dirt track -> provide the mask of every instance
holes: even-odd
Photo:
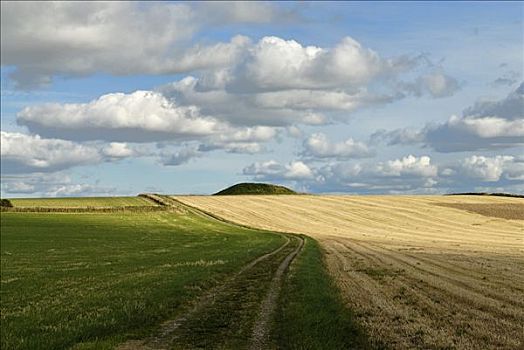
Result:
[[[284,274],[294,259],[299,253],[303,247],[304,243],[304,238],[295,238],[299,240],[299,244],[294,251],[287,255],[285,259],[282,261],[274,275],[265,298],[262,302],[260,312],[253,328],[252,339],[250,349],[253,350],[260,350],[267,349],[270,342],[270,323],[276,308],[280,292]]]
[[[220,284],[203,295],[177,317],[163,323],[157,333],[145,339],[139,340],[131,340],[121,344],[116,349],[121,350],[152,350],[169,349],[173,347],[180,348],[189,348],[186,343],[181,347],[177,344],[177,339],[180,335],[178,331],[189,321],[199,317],[199,313],[206,313],[206,309],[211,307],[215,303],[220,302],[221,298],[230,294],[235,284],[239,283],[245,286],[242,276],[249,275],[255,266],[271,270],[267,263],[270,259],[278,261],[278,268],[272,272],[272,279],[266,292],[266,296],[261,302],[259,310],[251,310],[257,312],[252,330],[250,342],[250,349],[254,350],[265,349],[272,346],[270,339],[270,327],[280,293],[283,276],[291,263],[303,247],[304,239],[298,236],[286,235],[286,242],[276,249],[255,259],[243,267]],[[292,248],[282,256],[282,251],[287,249],[291,244]],[[221,346],[215,344],[217,348]]]
[[[524,303],[522,296],[524,292],[524,200],[516,198],[465,196],[232,196],[225,197],[180,196],[178,200],[239,223],[267,229],[308,234],[319,240],[325,250],[330,272],[342,290],[347,304],[356,311],[358,317],[377,344],[381,342],[393,348],[451,348],[468,349],[491,348],[518,348],[523,336]]]

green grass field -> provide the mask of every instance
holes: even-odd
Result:
[[[325,269],[321,249],[316,241],[310,238],[306,238],[306,244],[302,255],[291,268],[287,280],[284,284],[276,320],[273,331],[277,343],[284,349],[358,349],[362,350],[371,348],[366,334],[355,322],[352,312],[344,306],[338,291]]]
[[[210,220],[205,220],[193,214],[178,215],[159,213],[145,215],[137,214],[50,214],[2,213],[1,218],[1,328],[1,349],[39,349],[68,348],[80,342],[114,344],[130,336],[144,335],[160,321],[174,315],[180,305],[192,299],[253,258],[279,246],[284,241],[281,236],[241,228]]]
[[[26,198],[10,199],[10,200],[14,207],[57,207],[64,208],[87,207],[112,207],[135,206],[157,205],[157,204],[143,197],[76,197],[78,198],[71,197],[66,198]]]
[[[276,270],[287,255],[297,247],[298,240],[285,235],[245,228],[210,218],[197,211],[187,210],[186,212],[124,213],[1,213],[1,349],[109,349],[137,341],[160,341],[165,347],[177,349],[209,348],[242,349],[250,347],[253,327]],[[280,299],[270,325],[271,331],[268,347],[284,349],[345,349],[364,342],[365,338],[352,321],[351,316],[341,303],[337,291],[328,276],[318,246],[310,238],[291,268],[291,272],[284,280]],[[157,335],[165,333],[165,321],[175,320],[182,315],[185,323],[162,338]],[[290,243],[282,249],[255,264],[246,264],[284,244],[288,238]]]

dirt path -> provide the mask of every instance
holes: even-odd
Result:
[[[289,266],[294,259],[302,249],[304,245],[304,239],[301,237],[297,237],[299,244],[296,249],[287,256],[282,262],[278,268],[273,278],[267,294],[262,304],[258,318],[253,329],[252,340],[250,349],[254,350],[265,349],[269,341],[270,332],[269,325],[275,310],[280,293],[283,277]]]
[[[286,240],[280,247],[253,260],[244,266],[221,283],[210,290],[200,297],[184,310],[179,316],[162,324],[159,331],[151,337],[140,340],[131,340],[116,346],[117,350],[137,350],[170,349],[177,337],[177,332],[186,322],[204,311],[217,300],[227,294],[229,289],[244,276],[249,275],[254,267],[262,263],[269,264],[269,258],[280,259],[277,255],[285,249],[293,249],[288,247],[293,239],[298,242],[297,247],[285,256],[273,275],[266,295],[262,303],[252,331],[251,349],[264,349],[269,340],[270,332],[270,322],[275,311],[280,292],[283,277],[289,266],[304,246],[304,239],[298,236],[282,233]],[[190,207],[171,199],[171,201],[163,201],[165,206],[182,206],[186,210],[197,213],[201,216],[215,220],[225,221],[233,226],[239,226],[198,209]]]
[[[240,274],[248,273],[251,268],[269,258],[277,254],[290,244],[291,240],[286,235],[286,242],[276,249],[255,259],[242,267],[241,269],[228,278],[222,283],[213,288],[195,301],[190,308],[182,312],[179,316],[174,319],[166,321],[162,324],[158,333],[144,340],[131,340],[121,344],[115,349],[119,350],[134,350],[169,349],[170,345],[173,341],[177,330],[184,322],[200,311],[204,309],[213,302],[215,298],[226,290],[235,280]],[[289,259],[289,255],[282,264]],[[288,262],[286,267],[290,264]]]

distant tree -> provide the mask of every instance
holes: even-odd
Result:
[[[12,202],[11,204],[10,200],[6,199],[0,199],[0,207],[13,207]]]

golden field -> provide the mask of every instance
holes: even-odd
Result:
[[[512,349],[522,347],[524,328],[524,200],[517,198],[482,196],[329,196],[297,195],[293,196],[175,196],[177,200],[237,223],[265,229],[306,234],[318,240],[323,247],[328,268],[343,294],[344,299],[377,346],[384,345],[396,349],[416,348],[433,349],[489,349],[493,348]]]

